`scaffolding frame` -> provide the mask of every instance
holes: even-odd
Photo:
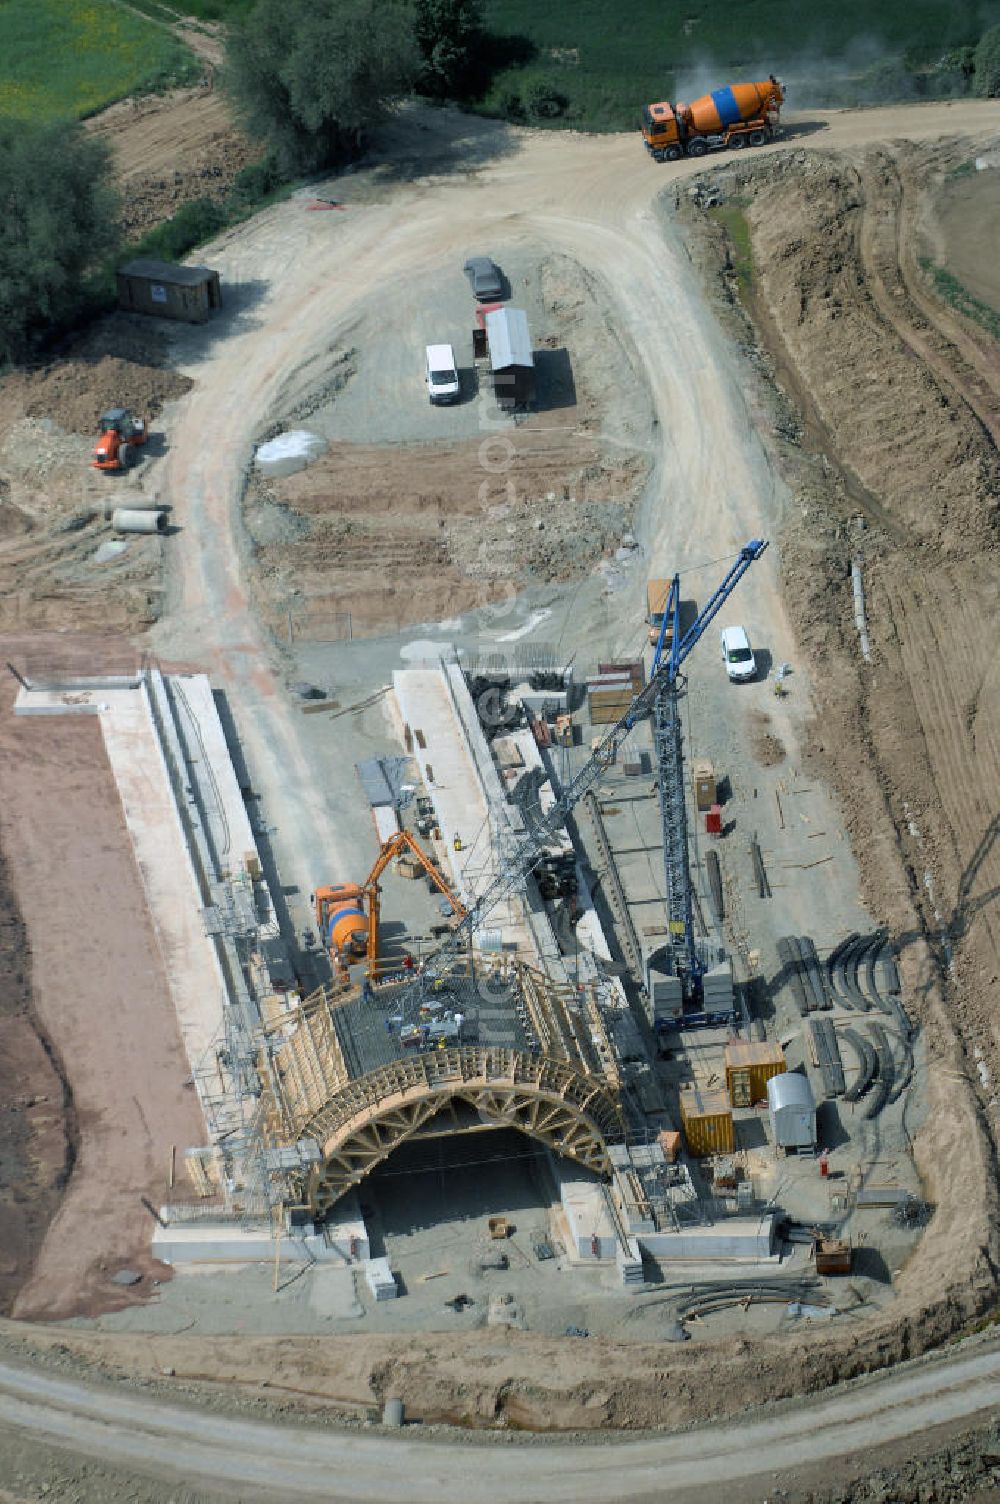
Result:
[[[511,969],[513,1013],[520,1019],[523,1043],[518,1048],[482,1041],[404,1053],[361,1072],[351,1070],[338,1017],[359,1005],[359,995],[319,988],[276,1029],[258,1058],[265,1153],[307,1149],[308,1155],[291,1172],[293,1197],[320,1217],[404,1141],[419,1133],[439,1112],[461,1106],[470,1109],[479,1126],[513,1127],[606,1177],[611,1169],[607,1145],[625,1138],[620,1079],[596,988],[557,984],[535,969],[518,962]]]

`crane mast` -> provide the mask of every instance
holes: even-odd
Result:
[[[681,667],[752,563],[759,559],[767,547],[766,540],[752,540],[740,552],[738,558],[683,637],[680,630],[680,577],[673,576],[651,668],[650,683],[655,684],[654,731],[660,800],[669,941],[674,967],[687,1001],[697,994],[705,968],[694,935],[693,896],[689,858],[680,705],[682,686]],[[668,625],[672,631],[666,648]]]
[[[438,948],[426,959],[420,975],[429,982],[442,975],[468,944],[494,908],[526,882],[548,842],[556,840],[574,806],[598,783],[638,721],[653,712],[663,830],[668,917],[673,955],[686,995],[697,990],[703,971],[694,936],[679,704],[679,669],[747,570],[766,551],[767,541],[756,539],[741,548],[738,558],[685,635],[680,634],[679,575],[673,578],[648,683],[635,695],[624,715],[612,726],[579,772],[562,788],[546,816],[519,840],[505,863]],[[674,627],[669,648],[664,647],[668,622]]]
[[[653,728],[660,804],[668,933],[675,973],[681,978],[685,998],[696,989],[702,970],[695,943],[692,894],[688,856],[687,813],[683,774],[683,757],[680,718],[680,697],[676,681],[667,681],[658,683],[654,706]]]

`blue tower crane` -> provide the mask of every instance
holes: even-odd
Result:
[[[659,767],[668,909],[674,963],[687,998],[696,997],[704,971],[694,938],[679,709],[679,669],[751,564],[761,557],[768,542],[754,539],[741,549],[738,558],[688,631],[680,635],[679,576],[673,578],[648,683],[636,694],[622,717],[612,726],[574,778],[563,785],[547,814],[518,841],[501,868],[438,948],[423,963],[417,993],[445,973],[495,907],[526,881],[549,842],[556,839],[576,803],[598,783],[638,721],[652,710]],[[664,651],[668,621],[674,627],[669,650]]]
[[[679,575],[673,576],[654,653],[649,685],[653,690],[653,728],[657,762],[663,841],[669,945],[674,971],[680,980],[685,1003],[698,996],[706,967],[695,940],[693,918],[693,893],[689,863],[682,738],[680,718],[681,667],[748,569],[766,551],[766,540],[750,540],[689,629],[681,636]],[[672,632],[667,646],[668,626]]]

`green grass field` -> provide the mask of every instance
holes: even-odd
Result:
[[[777,72],[786,84],[790,109],[844,105],[963,92],[960,49],[972,47],[987,27],[1000,23],[1000,0],[840,0],[836,5],[803,4],[803,0],[746,0],[737,8],[701,0],[633,0],[623,11],[603,0],[483,0],[495,72],[484,96],[473,105],[487,113],[601,129],[635,128],[643,104],[659,98],[691,97],[725,83]],[[0,115],[43,120],[83,116],[124,95],[191,81],[199,72],[196,61],[165,29],[181,14],[210,22],[241,20],[255,0],[133,0],[130,7],[113,0],[0,0]]]
[[[195,59],[169,32],[109,0],[0,0],[0,115],[39,122],[83,117],[134,91],[146,92],[196,80],[202,70]]]
[[[691,97],[726,83],[776,73],[789,85],[789,108],[878,101],[879,96],[892,98],[960,92],[961,77],[955,66],[942,66],[946,56],[975,43],[984,30],[1000,21],[1000,0],[840,0],[832,6],[795,0],[745,0],[737,7],[701,0],[634,0],[622,9],[599,0],[485,0],[486,25],[495,35],[526,38],[535,50],[532,58],[497,73],[483,105],[499,112],[513,92],[524,98],[542,80],[568,100],[563,119],[598,129],[634,128],[643,104],[666,97]]]

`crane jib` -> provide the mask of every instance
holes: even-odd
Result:
[[[668,908],[684,908],[685,952],[678,957],[682,974],[698,977],[700,963],[695,953],[686,849],[686,812],[682,809],[683,790],[678,778],[670,775],[670,798],[664,797],[662,768],[666,757],[668,766],[679,774],[681,754],[679,722],[676,712],[677,676],[680,667],[748,569],[769,546],[766,540],[752,539],[740,551],[737,559],[684,636],[680,637],[679,602],[679,575],[674,577],[648,683],[635,696],[623,715],[608,731],[581,770],[561,792],[546,817],[524,836],[505,864],[423,966],[421,976],[429,982],[443,973],[488,917],[492,910],[526,881],[548,842],[557,837],[574,806],[600,779],[637,722],[660,702],[656,719],[661,731],[657,738],[661,768],[661,803],[666,841],[664,855],[671,868],[668,878]],[[668,616],[672,616],[674,631],[669,654],[664,662],[664,640]]]

